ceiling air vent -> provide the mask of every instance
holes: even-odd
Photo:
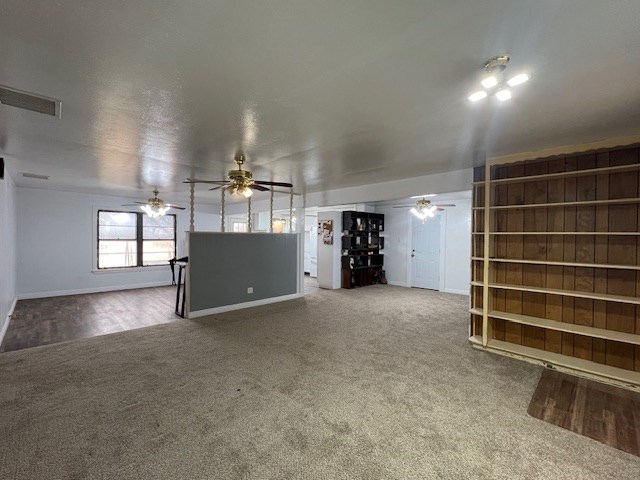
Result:
[[[3,86],[0,86],[0,104],[12,106],[56,117],[61,119],[61,101],[26,92]]]
[[[44,175],[38,174],[28,173],[22,172],[21,175],[26,178],[30,178],[42,180],[48,180],[50,177],[48,175]]]

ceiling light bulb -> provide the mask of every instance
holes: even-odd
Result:
[[[478,101],[487,97],[487,93],[485,91],[481,90],[476,92],[472,94],[468,97],[468,100],[474,102]]]
[[[498,81],[496,77],[492,75],[483,79],[481,82],[482,86],[488,89],[495,87],[498,83]]]
[[[139,208],[149,216],[153,218],[155,213],[150,205],[143,205]]]
[[[410,211],[414,216],[423,221],[427,218],[427,213],[423,212],[425,211],[420,211],[414,207]]]
[[[241,193],[245,198],[249,198],[253,195],[253,191],[248,187],[244,187]]]
[[[505,101],[511,99],[512,97],[510,90],[505,89],[497,92],[495,95],[500,101]]]
[[[508,80],[507,83],[512,87],[522,84],[529,80],[530,78],[528,74],[523,73],[515,76]]]

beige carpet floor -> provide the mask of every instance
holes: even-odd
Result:
[[[640,475],[640,459],[526,415],[542,368],[471,349],[467,343],[467,297],[381,285],[350,291],[320,291],[298,300],[220,315],[199,321],[184,321],[82,340],[0,354],[0,479],[458,479],[637,479]]]

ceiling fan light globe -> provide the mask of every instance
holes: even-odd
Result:
[[[147,204],[140,207],[143,212],[147,214],[151,218],[157,218],[165,215],[168,211],[170,207],[160,207]]]
[[[481,90],[480,90],[468,96],[468,100],[472,102],[475,102],[483,99],[487,97],[487,93],[485,91]]]
[[[253,194],[253,193],[252,189],[248,187],[244,187],[242,193],[242,195],[246,198],[250,198]]]
[[[510,91],[511,90],[505,89],[498,91],[495,95],[496,98],[502,102],[506,101],[512,98],[512,95]]]
[[[494,76],[492,75],[485,78],[481,81],[482,86],[485,88],[489,89],[495,87],[498,83],[498,79]]]
[[[427,218],[427,214],[424,211],[416,209],[417,208],[411,208],[410,212],[417,218],[423,221]]]
[[[530,79],[529,75],[525,73],[520,74],[516,75],[507,81],[508,85],[512,87],[514,87],[526,82]]]

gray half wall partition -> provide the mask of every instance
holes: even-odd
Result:
[[[188,241],[189,271],[189,284],[187,288],[189,299],[189,312],[195,314],[217,308],[298,294],[298,234],[190,232]],[[249,287],[253,288],[253,294],[246,293]]]

